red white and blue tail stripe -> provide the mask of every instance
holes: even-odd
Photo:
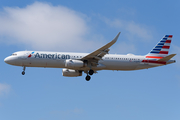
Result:
[[[167,64],[167,60],[171,59],[175,54],[171,55],[168,56],[169,51],[171,42],[173,36],[171,35],[165,35],[158,43],[145,57],[145,59],[141,62],[147,63],[153,65],[165,65]]]
[[[151,58],[160,59],[168,55],[171,42],[173,36],[171,35],[165,35],[160,41],[153,49],[154,50],[149,51],[151,52],[147,54],[146,57],[147,58]]]

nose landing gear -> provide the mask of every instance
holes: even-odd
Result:
[[[25,75],[25,67],[26,69],[25,65],[23,68],[22,75]]]

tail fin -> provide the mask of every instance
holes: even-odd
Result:
[[[154,50],[149,51],[151,52],[147,54],[146,57],[147,58],[151,58],[160,59],[168,55],[171,42],[173,35],[165,35],[160,41],[153,49]]]

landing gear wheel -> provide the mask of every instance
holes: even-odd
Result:
[[[89,75],[93,75],[94,73],[94,72],[91,68],[89,71]]]
[[[86,81],[89,81],[91,78],[88,74],[86,77]]]
[[[25,71],[24,72],[23,70],[22,75],[25,75]]]

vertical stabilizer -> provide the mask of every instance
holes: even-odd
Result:
[[[171,42],[173,35],[165,35],[160,41],[150,52],[150,54],[149,52],[146,56],[146,58],[151,58],[160,59],[168,55],[170,47]]]

